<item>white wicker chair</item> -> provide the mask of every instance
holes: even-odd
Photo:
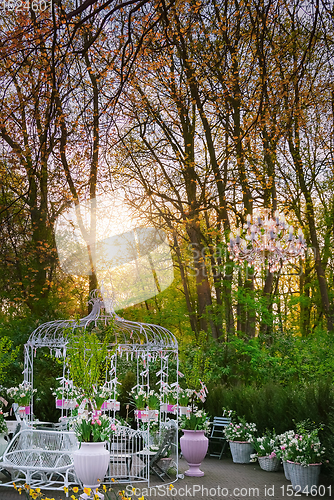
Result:
[[[15,435],[6,450],[0,463],[0,468],[8,472],[11,477],[11,481],[1,483],[1,486],[13,486],[13,482],[21,484],[25,483],[29,485],[33,488],[39,487],[46,490],[62,490],[70,485],[79,483],[74,472],[72,454],[78,447],[77,439],[73,432],[62,431],[27,429],[23,429]]]

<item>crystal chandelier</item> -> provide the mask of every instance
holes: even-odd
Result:
[[[301,229],[298,230],[298,236],[294,235],[294,228],[286,223],[284,215],[279,215],[278,211],[275,211],[274,218],[270,218],[266,210],[263,219],[258,215],[252,219],[250,214],[247,215],[246,223],[243,228],[243,234],[238,227],[235,237],[231,232],[228,249],[234,261],[241,263],[245,261],[257,271],[258,271],[264,266],[268,268],[269,272],[273,272],[277,271],[282,267],[284,263],[291,262],[297,257],[304,258],[307,246]]]

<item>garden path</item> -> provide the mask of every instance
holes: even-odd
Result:
[[[214,500],[227,498],[231,500],[238,500],[242,499],[249,500],[278,500],[292,498],[310,498],[330,500],[334,497],[334,487],[325,475],[320,478],[321,487],[317,496],[297,495],[287,487],[291,484],[285,478],[283,469],[277,472],[264,472],[257,463],[243,464],[234,464],[229,456],[219,459],[206,457],[203,462],[201,468],[205,473],[204,477],[196,478],[185,477],[175,482],[173,488],[169,490],[169,484],[163,484],[158,480],[155,484],[162,486],[160,490],[151,485],[151,492],[148,492],[143,483],[135,486],[142,486],[130,495],[133,500],[143,495],[146,500],[161,498],[180,500],[186,499],[205,500]],[[23,500],[24,496],[20,495],[13,489],[0,487],[0,500]],[[46,492],[46,496],[58,500],[66,500],[66,495],[59,492]],[[184,459],[179,459],[179,472],[183,473],[188,467]],[[124,489],[125,485],[118,485],[117,490]]]

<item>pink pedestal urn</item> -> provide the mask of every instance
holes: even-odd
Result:
[[[205,430],[189,430],[183,429],[184,435],[180,439],[180,444],[182,453],[189,466],[189,470],[185,471],[185,475],[195,477],[200,477],[204,475],[204,472],[199,469],[201,463],[205,456],[207,452],[208,446],[208,439],[205,435]]]

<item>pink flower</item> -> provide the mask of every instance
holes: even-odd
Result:
[[[115,424],[111,424],[111,429],[114,431],[117,429]]]

